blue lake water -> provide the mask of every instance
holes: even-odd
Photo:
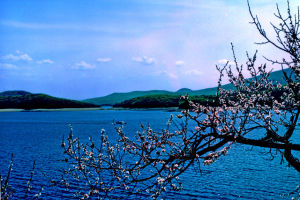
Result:
[[[145,124],[150,123],[153,130],[160,130],[165,127],[169,117],[173,113],[158,110],[152,111],[128,111],[96,110],[94,111],[72,111],[30,112],[4,112],[0,113],[0,175],[6,176],[10,159],[10,154],[14,153],[14,163],[11,180],[11,185],[16,189],[15,196],[16,199],[22,199],[21,194],[29,177],[33,161],[36,160],[36,172],[32,183],[34,185],[32,192],[40,185],[49,185],[48,180],[57,173],[57,169],[62,166],[60,160],[64,157],[60,145],[63,135],[67,136],[69,132],[69,124],[73,124],[74,135],[86,140],[89,136],[98,137],[101,129],[106,129],[110,137],[114,137],[112,121],[127,121],[125,130],[128,135],[134,135],[139,128],[141,122]],[[225,157],[221,157],[217,162],[209,166],[201,166],[202,172],[201,174],[192,167],[180,177],[182,181],[184,189],[178,192],[168,191],[161,197],[165,199],[290,199],[290,197],[282,197],[281,195],[294,190],[300,183],[300,174],[292,168],[287,167],[286,163],[280,165],[280,157],[279,155],[270,162],[270,156],[265,153],[268,151],[261,148],[253,148],[243,145],[234,145]],[[53,187],[45,188],[40,199],[68,199],[72,198],[72,192]]]

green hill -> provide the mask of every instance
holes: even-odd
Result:
[[[199,103],[203,105],[207,105],[214,106],[216,105],[215,101],[217,89],[216,87],[200,90],[191,90],[187,88],[183,88],[175,92],[170,92],[167,94],[163,94],[149,95],[137,97],[115,104],[114,107],[135,108],[151,108],[172,107],[187,108],[188,106],[187,102],[179,99],[181,95],[189,94],[190,98],[189,99],[196,103]],[[270,79],[274,81],[280,82],[281,84],[285,84],[283,77],[283,73],[280,69],[280,71],[276,71],[270,74]],[[279,99],[283,91],[277,90],[279,91],[274,91],[274,97]],[[234,89],[233,84],[227,84],[222,87],[228,89]],[[289,75],[291,71],[289,69],[283,70]],[[271,104],[273,102],[261,102],[263,103],[267,103]]]
[[[79,101],[71,100],[60,98],[53,97],[45,94],[34,94],[24,91],[6,91],[0,93],[0,109],[9,108],[29,109],[48,108],[48,109],[55,108],[82,108],[97,107],[99,106],[93,104],[81,102]]]
[[[115,93],[102,97],[93,98],[89,99],[83,100],[83,102],[92,103],[98,105],[114,105],[130,99],[143,96],[160,94],[160,95],[164,94],[171,95],[183,95],[188,94],[192,96],[207,95],[216,95],[217,89],[217,87],[211,87],[213,88],[209,88],[198,90],[192,90],[187,88],[183,88],[175,92],[173,92],[162,90],[140,91],[136,91],[125,93]],[[283,77],[283,72],[280,70],[273,72],[270,75],[270,79],[274,81],[277,81],[284,84]],[[230,84],[226,84],[222,86],[225,89],[233,89],[234,87]],[[289,69],[288,69],[283,70],[289,74],[292,71]]]
[[[93,98],[84,100],[82,101],[85,102],[90,103],[98,105],[113,105],[129,100],[133,98],[145,96],[154,95],[174,95],[178,96],[188,94],[193,96],[198,95],[216,95],[217,88],[215,87],[213,88],[209,88],[201,90],[192,90],[187,88],[183,88],[175,92],[173,92],[162,90],[141,91],[136,91],[125,93],[113,93],[109,95],[102,97]],[[229,87],[226,84],[225,87]]]
[[[0,93],[0,96],[15,96],[24,95],[31,94],[31,93],[26,91],[20,90],[15,90],[11,91],[5,91]]]
[[[188,103],[186,101],[180,100],[180,95],[168,95],[162,94],[164,95],[150,95],[133,98],[120,103],[114,105],[114,107],[133,108],[156,108],[175,107],[184,108],[188,107]],[[190,99],[191,100],[196,103],[199,103],[203,105],[215,105],[215,96],[207,96],[204,95],[200,96],[191,96]]]
[[[157,95],[149,95],[138,97],[133,98],[114,105],[114,107],[134,108],[150,108],[169,107],[178,107],[179,103],[180,96],[178,95],[170,95],[162,94],[164,95],[159,94]]]
[[[150,91],[136,91],[125,93],[113,93],[109,95],[102,97],[93,98],[84,100],[82,101],[85,102],[90,103],[98,105],[113,105],[117,103],[137,97],[149,95],[162,94],[171,94],[173,93],[168,91],[162,90],[152,90]]]
[[[192,95],[216,95],[217,89],[217,87],[211,87],[213,88],[209,88],[198,90],[192,90],[187,94]],[[273,81],[276,81],[282,84],[286,84],[283,77],[284,77],[282,70],[278,70],[271,73],[269,79]],[[235,89],[234,88],[232,84],[226,84],[222,86],[222,87],[227,90],[231,89]],[[288,75],[291,74],[292,71],[289,69],[284,69],[284,73],[285,71]]]

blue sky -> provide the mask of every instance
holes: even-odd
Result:
[[[258,46],[253,43],[261,41],[254,27],[249,24],[250,18],[248,13],[247,2],[243,0],[133,0],[66,0],[62,1],[56,0],[0,0],[0,91],[11,90],[25,90],[35,93],[46,93],[54,96],[78,99],[102,96],[115,92],[125,92],[137,90],[163,89],[173,91],[186,87],[193,89],[199,89],[216,86],[218,74],[214,66],[232,58],[230,42],[234,43],[239,61],[245,60],[245,52],[253,53],[257,48],[261,54],[274,58],[282,57],[281,53],[268,46]],[[277,8],[273,0],[251,0],[253,11],[260,16],[268,31],[272,30],[268,22],[274,20],[273,12]],[[280,0],[278,5],[284,9],[286,4],[286,0]],[[293,8],[300,4],[297,0],[290,0]]]

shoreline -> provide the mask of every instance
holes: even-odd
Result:
[[[101,108],[96,107],[98,108],[62,108],[46,109],[47,108],[33,109],[29,110],[23,109],[16,109],[12,108],[6,109],[0,109],[0,112],[40,112],[57,111],[81,111],[98,110],[104,110]]]
[[[116,111],[120,110],[139,111],[150,111],[161,110],[169,112],[180,112],[180,109],[176,107],[157,108],[104,108],[99,107],[95,108],[62,108],[48,109],[44,108],[27,110],[25,109],[16,109],[12,108],[4,109],[0,109],[0,113],[3,112],[43,112],[60,111],[84,111],[103,110],[109,110]]]

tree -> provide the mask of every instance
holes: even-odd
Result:
[[[194,163],[206,165],[211,164],[227,152],[234,143],[238,143],[262,147],[270,149],[270,155],[275,151],[300,173],[300,160],[294,156],[294,151],[300,151],[300,143],[294,143],[292,139],[299,136],[300,93],[299,89],[300,57],[300,33],[299,29],[300,23],[299,8],[295,16],[291,13],[289,1],[287,5],[287,16],[283,16],[278,6],[276,16],[280,22],[277,26],[271,23],[276,35],[276,39],[272,40],[263,28],[258,18],[252,12],[248,1],[250,16],[259,33],[265,40],[262,44],[268,44],[288,54],[288,59],[274,60],[266,58],[267,63],[256,67],[257,51],[251,58],[247,52],[247,62],[243,65],[239,65],[232,45],[234,64],[227,63],[223,66],[217,66],[220,76],[218,84],[218,91],[216,100],[220,106],[203,106],[188,100],[188,95],[181,98],[189,102],[190,109],[184,110],[180,114],[170,118],[168,126],[165,130],[156,132],[149,126],[141,125],[141,131],[137,132],[136,138],[128,138],[123,130],[123,123],[115,123],[115,130],[119,137],[118,141],[110,142],[104,130],[102,131],[99,145],[91,138],[88,144],[81,144],[78,138],[74,138],[72,129],[67,139],[62,141],[66,156],[66,161],[72,167],[65,171],[66,175],[62,182],[69,188],[68,178],[74,178],[84,182],[88,185],[89,191],[81,191],[82,198],[87,198],[92,195],[107,196],[110,191],[119,190],[128,191],[128,194],[148,192],[153,198],[157,198],[167,187],[178,191],[181,187],[178,178],[182,173]],[[270,73],[266,70],[268,64],[276,64],[281,66],[285,84],[274,82],[269,79]],[[234,87],[233,91],[222,89],[222,81],[226,76]],[[245,79],[245,67],[251,78]]]

